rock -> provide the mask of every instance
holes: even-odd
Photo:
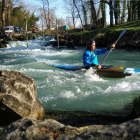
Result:
[[[4,40],[1,40],[0,44],[0,48],[6,48],[8,46],[5,44],[8,44],[8,41]]]
[[[31,38],[36,39],[36,35],[32,35],[34,36]]]
[[[128,140],[135,139],[139,139],[140,137],[139,125],[140,123],[140,118],[129,121],[116,125],[93,125],[81,127],[73,127],[68,125],[64,125],[54,120],[50,119],[46,119],[42,121],[38,121],[35,119],[31,119],[25,118],[27,119],[21,119],[16,121],[5,127],[0,127],[0,136],[1,140],[28,140],[54,140],[52,139],[61,140],[71,140],[69,139],[76,140],[109,140],[107,139],[113,140],[117,139],[122,140],[126,139]]]
[[[9,42],[5,40],[4,40],[2,41],[1,42],[1,43],[6,44],[10,43]]]
[[[0,114],[0,122],[12,120],[11,121],[21,118],[29,118],[42,119],[44,115],[45,112],[44,109],[41,104],[37,98],[37,93],[36,89],[35,80],[19,72],[14,71],[10,71],[2,70],[0,72]]]
[[[134,40],[128,40],[127,43],[127,45],[133,46],[137,46],[137,44],[138,42]]]
[[[25,40],[26,40],[26,36],[24,35],[20,35],[18,39],[22,41]]]
[[[0,43],[0,48],[6,48],[8,46],[4,43]]]

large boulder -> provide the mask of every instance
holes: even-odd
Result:
[[[41,104],[37,98],[37,93],[36,89],[35,80],[19,72],[15,71],[13,71],[1,70],[0,73],[0,123],[4,121],[9,122],[16,120],[20,118],[29,118],[42,119],[44,115],[45,112],[44,109]]]

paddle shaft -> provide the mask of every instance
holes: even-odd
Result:
[[[100,64],[101,66],[105,60],[112,50],[112,47],[105,57]],[[116,45],[116,44],[120,38],[118,38],[114,44]]]
[[[126,31],[126,27],[121,33],[117,40],[116,40],[114,44],[116,45],[116,44],[121,37],[123,36]],[[112,50],[112,47],[105,57],[100,64],[101,66],[105,60]],[[98,70],[97,68],[96,71],[95,70],[94,75]]]

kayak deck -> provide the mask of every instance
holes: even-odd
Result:
[[[115,66],[111,68],[101,69],[97,71],[97,74],[100,76],[111,78],[122,78],[126,76],[130,76],[133,74],[129,73],[125,73],[125,68],[123,67]]]
[[[100,77],[101,76],[109,78],[122,78],[126,76],[130,76],[134,73],[140,73],[140,70],[138,69],[129,68],[116,66],[108,65],[102,65],[102,67],[99,71],[98,69],[97,73]],[[50,65],[61,69],[67,70],[71,70],[75,71],[78,70],[87,69],[82,65],[83,66],[77,65],[62,65],[52,64]]]

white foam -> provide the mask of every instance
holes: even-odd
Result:
[[[37,69],[27,68],[29,69],[23,68],[22,67],[20,71],[23,72],[53,72],[53,70],[49,70]]]
[[[118,84],[110,86],[105,90],[101,92],[106,93],[115,93],[121,91],[128,92],[129,91],[140,90],[140,82],[138,81],[132,83],[130,82],[123,81],[120,83],[116,83]]]
[[[47,97],[43,97],[38,100],[42,103],[43,102],[47,102],[51,100],[56,99],[55,97],[51,96],[45,96]]]
[[[73,98],[77,98],[76,97],[72,91],[63,91],[65,92],[61,92],[59,97],[64,98],[71,98],[69,99]]]
[[[94,72],[93,68],[88,69],[85,74],[85,75],[87,78],[87,80],[94,81],[107,81],[101,78],[96,74],[94,74]]]
[[[71,92],[73,91],[64,91],[59,94],[55,96],[50,95],[43,97],[39,99],[41,102],[46,102],[60,98],[64,98],[69,99],[78,98],[74,95],[75,94]]]

